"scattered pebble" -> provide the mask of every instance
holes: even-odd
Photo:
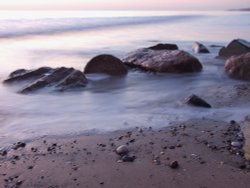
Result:
[[[117,147],[115,151],[116,151],[117,154],[122,156],[128,154],[129,151],[127,146],[125,145],[120,145],[122,146]]]
[[[169,166],[171,167],[169,168],[176,169],[180,166],[179,165],[178,161],[175,161],[171,162]]]

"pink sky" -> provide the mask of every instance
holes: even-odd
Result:
[[[51,9],[58,10],[93,10],[146,10],[144,9],[151,10],[219,10],[235,8],[250,8],[250,0],[140,0],[142,1],[136,0],[77,0],[5,0],[0,2],[0,10],[20,9],[18,10],[27,9],[40,9],[47,10]]]

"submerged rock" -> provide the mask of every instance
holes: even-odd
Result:
[[[232,41],[228,44],[228,46],[227,47],[223,47],[219,52],[219,57],[225,57],[225,58],[235,55],[240,55],[244,53],[250,52],[250,42],[247,41],[242,39],[236,39]]]
[[[15,82],[26,81],[31,82],[22,89],[21,88],[20,93],[31,93],[44,88],[49,88],[53,90],[62,91],[68,90],[76,88],[80,88],[85,87],[87,83],[87,79],[86,78],[82,72],[73,68],[68,68],[62,67],[53,69],[48,67],[44,67],[34,70],[26,70],[22,69],[15,71],[14,72],[10,74],[9,78],[4,81],[5,84],[7,84]]]
[[[19,69],[11,73],[10,73],[9,77],[5,80],[4,79],[4,83],[11,83],[21,81],[32,80],[40,78],[44,76],[52,71],[53,71],[53,69],[49,67],[43,67],[33,70]]]
[[[125,64],[126,64],[130,67],[134,68],[138,68],[142,70],[155,72],[168,73],[183,73],[198,72],[202,70],[202,66],[198,59],[188,53],[184,51],[178,50],[154,50],[145,48],[143,49],[139,49],[129,54],[128,55],[124,60]]]
[[[164,44],[160,43],[154,46],[148,47],[148,49],[155,50],[178,50],[178,46],[175,44]]]
[[[193,95],[189,96],[188,98],[186,98],[184,102],[187,104],[189,104],[195,106],[203,107],[207,108],[211,108],[211,105],[206,102],[206,101],[195,95]]]
[[[85,75],[86,74],[93,73],[101,73],[108,74],[113,76],[117,76],[126,75],[127,73],[128,72],[126,67],[121,60],[111,55],[105,54],[101,55],[99,55],[91,59],[87,64],[84,70]]]
[[[249,80],[250,80],[250,52],[248,53],[237,56],[233,56],[229,58],[226,62],[224,67],[225,71],[227,74],[229,76],[236,79]]]
[[[198,42],[195,42],[192,46],[192,50],[196,53],[210,53],[208,49],[206,48],[208,47],[206,47],[202,44]]]

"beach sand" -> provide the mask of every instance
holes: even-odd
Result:
[[[249,187],[250,179],[250,172],[242,153],[238,153],[232,150],[230,143],[236,139],[240,130],[236,122],[223,122],[206,119],[197,119],[184,122],[180,122],[164,129],[156,130],[150,128],[136,128],[132,130],[120,131],[99,135],[66,137],[60,138],[45,137],[31,142],[27,142],[25,147],[20,147],[16,150],[10,147],[7,151],[7,155],[1,156],[0,177],[0,182],[4,182],[3,187],[82,187],[89,187],[93,188],[97,187],[120,188],[136,187],[151,188],[155,187],[159,188],[164,187],[197,187],[201,188],[210,187],[238,187],[245,188]],[[129,155],[133,155],[137,158],[132,162],[120,162],[115,150],[118,146],[126,144],[129,150]],[[174,161],[178,161],[176,168],[171,168],[170,165]]]

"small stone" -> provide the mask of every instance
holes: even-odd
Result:
[[[118,155],[123,156],[127,154],[128,152],[129,151],[127,146],[126,145],[122,145],[120,146],[115,150]]]
[[[0,150],[0,155],[2,156],[6,156],[7,155],[7,151],[6,150],[2,150],[1,152]]]
[[[236,121],[235,120],[231,120],[230,123],[231,125],[232,123],[232,125],[236,123]]]
[[[179,167],[178,161],[174,161],[172,162],[171,162],[169,166],[171,167],[169,168],[176,169]]]
[[[123,156],[122,156],[121,160],[124,162],[132,162],[137,158],[134,156],[125,155]]]
[[[175,146],[170,146],[169,149],[175,149]]]
[[[238,141],[233,141],[232,143],[231,141],[231,146],[238,148],[241,148],[242,147],[242,143]]]

